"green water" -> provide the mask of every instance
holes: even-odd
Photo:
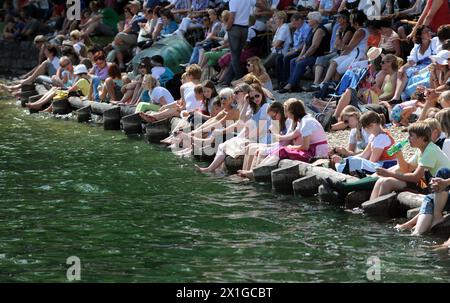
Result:
[[[77,255],[81,261],[81,282],[272,282],[367,281],[367,260],[371,255],[381,258],[381,282],[405,282],[450,281],[450,255],[431,252],[427,246],[443,238],[414,238],[391,229],[395,221],[380,222],[311,200],[300,200],[287,195],[274,194],[266,186],[240,183],[230,178],[202,175],[194,171],[192,161],[177,158],[162,147],[146,144],[140,140],[126,138],[122,133],[114,131],[105,132],[100,127],[36,115],[29,115],[11,101],[0,100],[0,281],[66,282],[66,258]]]

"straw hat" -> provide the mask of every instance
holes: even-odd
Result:
[[[367,52],[367,57],[369,61],[374,61],[380,56],[382,52],[382,48],[375,47],[371,47]]]

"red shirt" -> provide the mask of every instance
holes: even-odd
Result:
[[[437,29],[442,25],[446,24],[450,24],[450,12],[448,2],[448,0],[443,0],[441,7],[438,10],[431,21],[429,25],[431,28],[433,32],[437,32]],[[428,1],[425,8],[424,13],[427,14],[431,7],[433,0],[428,0]]]

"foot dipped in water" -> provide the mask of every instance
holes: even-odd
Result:
[[[205,173],[209,172],[209,169],[207,167],[205,168],[200,167],[199,165],[195,164],[195,167],[198,172]]]
[[[158,120],[155,117],[149,114],[143,113],[145,112],[140,112],[139,115],[144,121],[151,122],[155,122]]]
[[[403,224],[398,224],[394,227],[396,230],[400,232],[408,230],[412,230],[414,227],[414,225],[410,223],[407,222]]]
[[[237,173],[237,175],[243,178],[248,178],[246,179],[254,180],[254,178],[253,171],[251,170],[238,170]]]
[[[448,240],[441,244],[430,246],[430,248],[436,251],[449,251],[450,249],[450,237]]]

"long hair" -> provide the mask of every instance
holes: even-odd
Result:
[[[280,104],[282,103],[276,101],[269,105],[267,112],[273,112],[277,114],[279,113],[280,115],[280,121],[279,119],[280,127],[280,132],[286,129],[286,116],[284,110],[283,104]]]
[[[357,118],[358,122],[358,124],[356,128],[356,137],[357,141],[361,141],[363,137],[362,134],[362,128],[360,120],[361,116],[361,112],[354,106],[350,105],[347,105],[342,111],[340,116],[341,120],[344,120],[344,117],[354,116]]]
[[[257,91],[261,96],[261,102],[258,106],[254,101],[250,100],[249,103],[249,104],[252,109],[253,114],[254,114],[259,110],[261,106],[267,102],[266,97],[262,88],[261,85],[259,85],[254,83],[250,85],[252,89],[253,90]]]
[[[381,126],[382,127],[385,123],[385,117],[383,114],[379,114],[375,112],[371,111],[369,111],[360,116],[360,122],[363,128],[367,128],[370,124],[375,123]]]
[[[293,115],[293,122],[294,122],[292,127],[294,128],[298,125],[297,124],[303,117],[307,115],[306,109],[304,104],[303,101],[295,98],[291,98],[286,101],[284,106],[286,113],[289,113]]]

